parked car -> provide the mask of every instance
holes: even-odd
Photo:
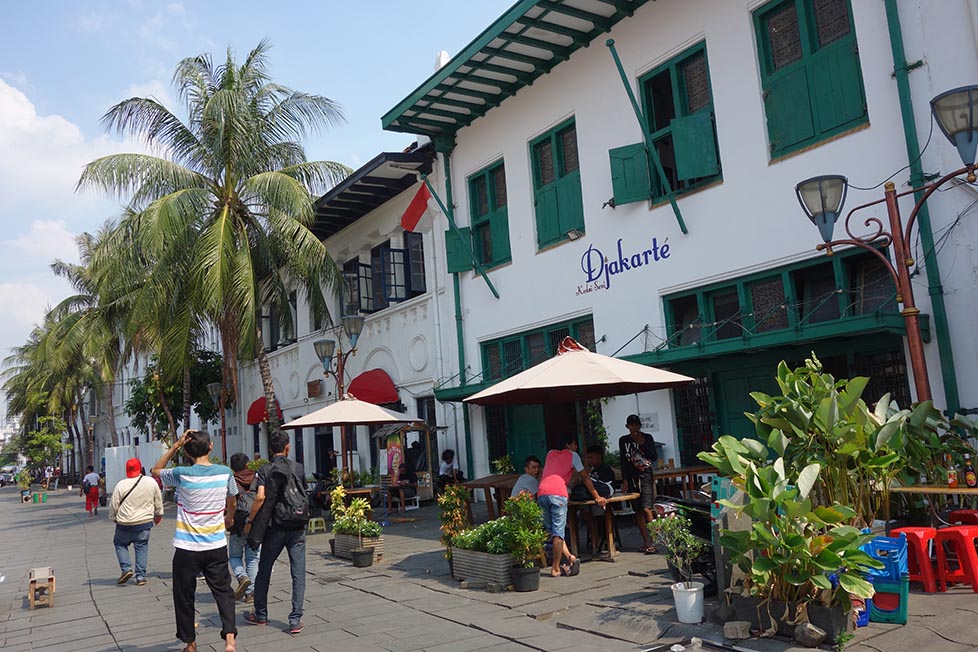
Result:
[[[15,480],[13,475],[9,473],[0,473],[0,488],[5,486],[14,484]]]

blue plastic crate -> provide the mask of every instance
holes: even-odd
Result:
[[[892,538],[883,536],[877,537],[859,548],[885,565],[882,569],[872,569],[866,572],[867,578],[875,583],[877,580],[893,582],[900,582],[908,577],[907,543],[905,533],[900,533],[899,537]]]

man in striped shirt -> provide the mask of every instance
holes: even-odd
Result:
[[[209,458],[213,445],[207,433],[188,429],[153,466],[152,473],[166,486],[176,487],[177,519],[173,543],[175,550],[172,565],[173,595],[178,638],[186,644],[182,652],[197,652],[194,609],[197,573],[202,573],[217,604],[222,624],[221,636],[225,641],[225,652],[235,652],[236,636],[234,598],[228,566],[228,554],[225,530],[232,524],[238,487],[228,466],[212,464]],[[194,465],[165,468],[181,448],[192,461]]]

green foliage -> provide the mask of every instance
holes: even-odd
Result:
[[[19,441],[22,447],[21,451],[28,460],[31,467],[48,466],[54,464],[58,456],[70,448],[62,442],[62,434],[66,431],[67,427],[63,419],[56,417],[42,417],[38,419],[39,429],[27,432]]]
[[[844,505],[813,506],[812,493],[822,469],[818,463],[809,464],[800,473],[788,475],[785,459],[779,457],[773,463],[760,466],[747,459],[732,482],[746,494],[745,504],[738,505],[723,499],[719,503],[752,520],[751,529],[723,531],[718,543],[730,552],[731,561],[745,573],[744,588],[751,595],[774,600],[803,603],[820,601],[827,606],[840,605],[849,608],[849,593],[864,598],[873,597],[873,587],[860,575],[868,569],[882,567],[881,563],[860,550],[859,546],[873,538],[847,523],[855,517],[855,510]],[[828,577],[832,573],[839,577],[839,586],[833,590]]]
[[[452,546],[462,549],[497,554],[510,554],[514,559],[515,566],[532,567],[540,556],[548,536],[543,528],[542,511],[534,498],[527,493],[507,499],[505,506],[505,515],[471,529],[463,530],[455,535],[452,541]]]
[[[345,501],[346,495],[345,489],[341,486],[337,486],[331,493],[331,508],[334,516],[333,531],[339,534],[354,535],[358,536],[361,546],[364,537],[373,538],[381,536],[382,530],[378,523],[367,518],[367,514],[372,510],[369,503],[365,498],[353,498],[348,506]]]
[[[31,476],[26,468],[20,471],[15,478],[19,488],[22,490],[29,490],[31,485]]]
[[[509,452],[501,457],[491,462],[494,472],[498,474],[511,474],[515,472],[515,467],[512,461]]]
[[[184,411],[184,391],[182,379],[171,382],[164,381],[159,371],[159,359],[154,355],[142,379],[129,380],[130,396],[124,406],[132,426],[148,437],[152,432],[159,439],[163,439],[170,428],[163,405],[163,399],[176,420]],[[219,417],[218,409],[207,390],[208,383],[221,382],[223,361],[220,354],[204,350],[198,350],[193,353],[193,362],[190,368],[190,388],[191,406],[202,422],[212,421]]]
[[[684,516],[678,514],[670,517],[655,519],[648,524],[648,528],[653,540],[667,548],[666,556],[669,562],[680,571],[680,576],[685,579],[686,588],[692,588],[692,563],[705,551],[706,543],[694,535],[690,530],[690,521]]]
[[[588,430],[594,439],[594,443],[598,444],[607,451],[609,448],[609,434],[603,423],[603,416],[602,405],[606,404],[611,400],[607,398],[583,401],[583,410]]]
[[[451,558],[451,551],[454,539],[469,525],[468,516],[468,504],[469,494],[467,489],[461,485],[447,485],[437,500],[441,525],[441,542],[446,548],[446,558]]]
[[[247,468],[251,470],[256,472],[263,466],[268,463],[268,460],[264,458],[259,457],[249,461],[246,465]]]
[[[782,457],[788,477],[796,477],[811,464],[818,464],[822,470],[813,486],[812,502],[816,505],[847,505],[856,509],[850,524],[865,527],[881,516],[888,517],[891,483],[913,484],[923,474],[933,481],[938,479],[944,452],[960,456],[968,448],[929,401],[902,410],[885,394],[871,411],[862,397],[869,378],[859,377],[848,380],[838,380],[823,371],[821,364],[814,355],[801,366],[791,371],[783,361],[778,366],[777,381],[783,395],[774,397],[758,392],[750,393],[760,408],[748,416],[754,423],[757,437],[740,440],[730,436],[720,437],[711,451],[698,454],[700,459],[718,468],[721,474],[733,477],[740,475],[748,461],[761,464],[774,457]],[[973,424],[959,417],[956,421],[974,428]]]

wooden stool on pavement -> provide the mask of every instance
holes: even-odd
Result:
[[[55,577],[51,567],[39,567],[29,570],[29,587],[28,591],[29,609],[33,610],[37,604],[44,604],[49,607],[53,606],[54,595],[55,591]]]
[[[937,586],[935,572],[931,560],[929,546],[935,539],[937,532],[936,528],[926,527],[904,527],[891,530],[891,536],[897,536],[901,533],[905,535],[908,545],[908,560],[909,580],[921,582],[926,592],[933,593],[937,591]]]
[[[942,591],[946,591],[948,582],[970,584],[974,592],[978,594],[978,552],[976,552],[975,543],[978,539],[978,526],[953,526],[938,530],[935,539],[938,563],[937,568],[937,576]],[[957,568],[952,570],[948,558],[952,553],[957,559]]]

